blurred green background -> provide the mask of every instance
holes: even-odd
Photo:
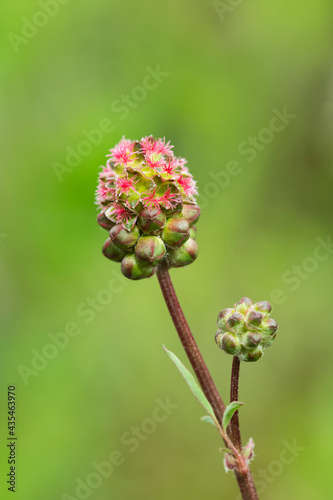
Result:
[[[240,415],[243,439],[255,438],[257,456],[252,466],[261,499],[331,499],[332,427],[332,358],[333,340],[330,315],[333,265],[332,234],[333,8],[331,1],[257,1],[195,2],[187,0],[163,2],[46,0],[25,2],[21,0],[2,5],[2,171],[0,245],[1,287],[0,498],[12,498],[5,483],[8,470],[6,442],[6,393],[9,383],[17,386],[17,500],[127,499],[237,499],[238,491],[233,476],[224,474],[218,434],[198,420],[203,412],[162,350],[163,343],[187,362],[162,299],[156,278],[133,283],[121,277],[119,265],[107,261],[100,253],[106,234],[95,222],[94,193],[98,170],[108,152],[123,136],[135,139],[150,134],[170,140],[177,155],[185,157],[198,184],[203,211],[198,226],[199,258],[191,267],[172,271],[175,287],[199,345],[225,400],[228,396],[231,359],[214,345],[217,313],[246,295],[257,301],[265,299],[273,301],[273,317],[281,324],[275,344],[258,363],[241,365],[240,401],[247,402]],[[106,462],[113,451],[118,462],[109,478],[100,478],[93,463]],[[159,401],[169,399],[174,407],[164,422],[153,423]],[[141,427],[141,437],[129,442],[134,426]],[[67,328],[76,330],[77,336],[59,335]],[[271,121],[277,113],[286,115],[283,121]],[[54,338],[64,345],[56,348]]]

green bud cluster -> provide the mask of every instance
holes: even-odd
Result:
[[[191,211],[195,209],[196,217],[192,214],[185,203],[181,212],[167,215],[160,209],[143,209],[138,218],[138,223],[128,230],[121,224],[112,223],[103,212],[98,215],[97,220],[100,226],[109,231],[110,236],[103,246],[103,255],[114,262],[121,262],[121,271],[128,279],[137,280],[152,277],[163,259],[171,267],[182,267],[192,263],[198,256],[198,246],[195,240],[196,236],[196,228],[192,224],[198,220],[201,210],[195,205],[191,205]]]
[[[220,312],[217,322],[218,329],[215,336],[215,340],[218,346],[227,353],[239,357],[241,361],[253,362],[258,360],[262,357],[265,348],[271,346],[275,338],[278,326],[275,320],[270,318],[271,306],[269,302],[265,301],[257,302],[254,305],[250,298],[244,297],[232,308],[228,308]]]

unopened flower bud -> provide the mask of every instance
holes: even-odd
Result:
[[[254,362],[258,360],[262,357],[263,353],[262,349],[259,346],[258,348],[254,350],[250,350],[247,352],[242,351],[241,358],[241,360],[250,362]]]
[[[111,221],[111,220],[107,218],[104,212],[102,212],[98,214],[97,219],[98,224],[104,229],[109,230],[116,225],[115,224],[115,223]]]
[[[140,213],[138,218],[138,222],[139,226],[143,233],[148,234],[156,234],[162,231],[166,223],[166,216],[164,212],[159,208],[144,208]]]
[[[219,329],[224,332],[225,331],[227,330],[226,322],[229,317],[233,314],[234,310],[230,308],[227,308],[220,312],[218,316],[217,323]]]
[[[253,304],[252,300],[251,299],[247,297],[243,297],[240,301],[236,303],[234,307],[235,311],[239,312],[244,315],[247,311]]]
[[[259,327],[263,319],[263,315],[261,313],[257,312],[254,310],[249,310],[249,312],[247,316],[246,317],[246,322],[249,327],[255,327],[253,328]]]
[[[170,250],[168,254],[168,258],[170,263],[171,263],[172,267],[182,267],[190,264],[197,258],[198,254],[198,246],[195,240],[189,239],[180,247],[175,249]]]
[[[226,352],[230,354],[235,355],[239,353],[240,349],[240,343],[236,335],[237,334],[228,333],[224,333],[222,337],[222,349]]]
[[[278,328],[277,322],[274,319],[270,318],[266,318],[264,322],[262,324],[262,330],[264,334],[272,336],[270,335],[274,335]]]
[[[254,450],[255,444],[252,438],[250,438],[247,444],[243,447],[242,454],[247,460],[247,462],[250,462],[254,457]]]
[[[137,226],[135,226],[129,231],[124,228],[121,223],[113,227],[110,231],[110,237],[113,243],[120,248],[125,249],[129,249],[134,246],[137,242],[140,236],[140,232]]]
[[[218,346],[222,349],[222,341],[224,333],[222,333],[219,329],[215,335],[215,341]]]
[[[246,348],[250,348],[252,349],[256,347],[261,343],[262,339],[262,335],[259,333],[250,331],[246,333],[243,337],[242,341],[242,345]]]
[[[265,347],[272,345],[273,341],[274,341],[276,336],[276,332],[278,328],[278,326],[275,320],[271,318],[268,318],[262,323],[261,328],[262,326],[262,331],[265,335],[262,343]]]
[[[102,252],[104,256],[113,261],[117,262],[121,262],[123,258],[126,254],[126,251],[116,246],[111,240],[112,239],[108,239],[104,244],[103,247]]]
[[[241,313],[235,312],[227,319],[226,325],[228,330],[232,332],[240,332],[244,331],[244,326],[245,320],[244,322],[244,317]]]
[[[180,247],[185,241],[189,239],[189,223],[183,218],[171,218],[167,220],[165,228],[163,230],[162,237],[164,241],[169,247],[174,248]]]
[[[135,253],[137,257],[140,261],[153,266],[158,264],[160,260],[164,257],[166,253],[166,249],[162,239],[156,236],[141,236],[135,248]]]
[[[121,270],[124,276],[129,279],[134,280],[138,280],[148,278],[154,275],[157,269],[156,267],[151,266],[143,264],[139,261],[134,253],[127,253],[123,259],[121,263]]]
[[[183,205],[182,216],[182,217],[186,219],[189,223],[190,226],[194,225],[198,220],[200,216],[201,212],[201,210],[199,206],[186,203]]]
[[[266,313],[270,313],[272,309],[271,304],[267,301],[261,301],[254,304],[253,309],[255,311]]]

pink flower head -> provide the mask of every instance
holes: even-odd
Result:
[[[192,176],[184,175],[180,175],[176,180],[183,190],[186,196],[191,197],[197,194],[197,190],[195,181],[193,180]]]
[[[145,155],[150,154],[155,154],[157,155],[161,154],[167,156],[172,156],[173,154],[172,150],[173,146],[170,146],[170,141],[165,145],[165,139],[160,139],[156,140],[151,136],[142,138],[140,142],[141,146],[141,150]]]
[[[142,202],[144,206],[150,209],[151,208],[159,208],[160,202],[160,196],[159,198],[156,194],[156,188],[154,188],[149,194],[141,199]]]
[[[157,141],[152,137],[154,136],[146,136],[148,137],[143,137],[140,142],[141,148],[141,150],[145,156],[146,155],[158,154],[157,147]]]
[[[96,193],[96,199],[101,206],[103,204],[112,197],[113,193],[114,190],[104,184],[100,184],[97,188]]]
[[[156,170],[162,168],[164,163],[163,160],[161,160],[153,159],[153,157],[151,153],[147,153],[146,156],[146,163],[154,170]]]
[[[170,176],[174,175],[177,167],[179,166],[179,162],[178,159],[173,158],[169,158],[169,159],[166,164],[165,162],[162,166],[162,171]]]
[[[106,182],[112,180],[113,180],[115,175],[113,170],[109,163],[110,160],[109,159],[106,166],[101,166],[102,170],[99,175],[100,180],[104,182]]]
[[[111,156],[114,161],[115,165],[122,165],[126,166],[131,162],[133,161],[133,156],[136,154],[133,151],[128,148],[126,143],[120,143],[119,145],[114,148],[110,150],[111,154],[106,156]]]
[[[165,156],[172,156],[173,154],[173,150],[172,152],[173,146],[170,145],[170,140],[166,145],[165,141],[165,137],[162,141],[162,139],[158,139],[156,149],[157,147],[158,154],[161,154]]]
[[[134,142],[128,139],[126,139],[123,135],[123,137],[120,142],[119,145],[125,146],[128,151],[133,152],[134,148]]]
[[[107,211],[106,214],[109,219],[112,220],[118,224],[119,223],[127,222],[135,216],[135,214],[129,210],[127,206],[126,205],[122,205],[118,203],[114,203]]]
[[[156,139],[152,136],[142,137],[140,142],[130,140],[123,138],[115,147],[111,149],[110,158],[100,172],[98,187],[96,193],[96,201],[108,218],[117,223],[126,223],[139,215],[142,207],[160,209],[172,214],[172,209],[178,210],[184,202],[194,204],[197,191],[195,183],[185,164],[186,160],[174,155],[170,142],[166,142],[164,138]]]
[[[122,177],[118,177],[116,180],[116,188],[118,193],[121,194],[128,194],[131,190],[135,190],[135,185],[136,181],[134,177],[132,178]]]
[[[180,198],[176,193],[172,193],[170,187],[169,187],[164,194],[159,199],[160,204],[164,206],[167,209],[171,209],[175,207]]]

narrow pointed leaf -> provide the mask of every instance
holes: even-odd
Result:
[[[244,405],[244,403],[236,401],[234,401],[227,406],[223,415],[222,424],[223,429],[226,430],[227,427],[233,415],[240,407]]]
[[[191,391],[214,421],[215,420],[215,416],[212,408],[210,404],[206,398],[203,392],[195,380],[193,376],[177,357],[177,356],[163,346],[163,348],[169,357],[174,363],[178,369],[185,380]]]
[[[213,425],[215,428],[216,426],[215,420],[211,417],[212,416],[207,415],[200,417],[200,420],[206,423]]]

